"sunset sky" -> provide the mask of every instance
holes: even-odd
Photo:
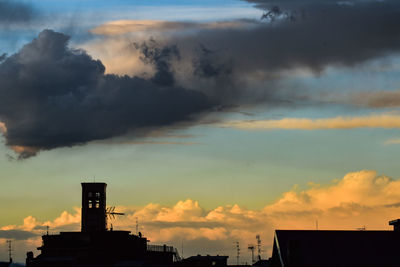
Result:
[[[14,259],[24,263],[26,251],[31,250],[37,255],[46,224],[52,233],[80,229],[81,182],[107,182],[107,203],[128,215],[113,221],[114,228],[134,230],[137,217],[142,233],[154,243],[166,243],[184,250],[184,256],[203,254],[229,255],[232,263],[236,261],[235,242],[239,241],[242,248],[241,262],[251,262],[247,244],[256,243],[255,235],[260,234],[263,244],[263,257],[270,257],[274,229],[315,229],[317,220],[320,229],[389,229],[388,220],[400,217],[400,2],[396,0],[218,0],[0,0],[0,249],[0,260],[7,260],[6,239],[14,239]]]

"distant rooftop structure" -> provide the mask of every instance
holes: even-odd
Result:
[[[389,221],[389,225],[392,225],[393,226],[393,230],[396,231],[400,231],[400,219],[396,219],[396,220]]]
[[[277,267],[323,267],[360,266],[379,267],[384,266],[389,267],[400,266],[399,247],[400,235],[400,231],[396,230],[396,225],[398,228],[398,220],[394,221],[395,231],[347,231],[305,230],[276,230],[274,240],[272,257],[270,261],[270,266]]]
[[[227,266],[227,262],[228,256],[222,256],[216,255],[218,256],[212,256],[208,255],[206,256],[198,255],[196,256],[192,256],[181,261],[179,265],[179,266],[186,267],[194,267],[198,266],[205,267],[223,267]]]
[[[134,235],[129,231],[115,231],[111,228],[107,229],[107,216],[122,215],[122,213],[114,212],[114,207],[107,208],[106,203],[106,183],[82,183],[82,207],[81,232],[61,232],[60,234],[52,235],[47,234],[42,236],[42,246],[38,248],[42,253],[35,258],[33,252],[27,252],[26,267],[102,267],[123,266],[127,267],[140,266],[171,266],[175,260],[179,258],[177,250],[171,246],[163,245],[148,245],[148,240],[140,232]]]

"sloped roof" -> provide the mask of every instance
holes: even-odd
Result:
[[[276,230],[274,243],[273,260],[274,263],[281,263],[277,266],[302,266],[313,267],[322,266],[326,267],[333,266],[400,266],[400,232],[390,231],[333,231],[311,230]]]

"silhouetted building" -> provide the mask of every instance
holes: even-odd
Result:
[[[400,239],[400,231],[341,231],[311,230],[276,230],[274,240],[272,257],[270,261],[270,266],[277,267],[333,267],[350,266],[355,267],[360,266],[389,267],[400,266],[399,248],[398,246]],[[395,224],[394,229],[397,229]]]
[[[106,207],[106,183],[82,183],[82,219],[80,232],[62,232],[56,235],[46,235],[42,236],[43,245],[37,249],[42,253],[35,258],[32,252],[27,252],[26,267],[85,267],[94,266],[98,267],[113,266],[172,266],[174,258],[179,257],[176,250],[172,247],[164,245],[160,246],[152,245],[148,245],[148,240],[140,234],[136,235],[131,234],[130,231],[115,231],[107,229],[107,215],[122,215],[113,211],[115,210]]]
[[[261,259],[257,261],[251,266],[256,267],[270,267],[270,262],[269,260],[265,260]]]
[[[179,266],[184,267],[223,267],[227,266],[227,262],[228,256],[209,256],[211,255],[204,256],[199,255],[195,256],[192,256],[188,258],[182,260],[179,264]]]
[[[106,231],[107,229],[106,199],[106,190],[107,184],[103,183],[82,183],[82,195],[81,232],[91,232]]]

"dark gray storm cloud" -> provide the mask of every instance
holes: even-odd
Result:
[[[68,36],[47,30],[42,32],[38,37],[15,54],[4,58],[0,65],[0,121],[5,123],[7,130],[5,134],[7,145],[21,152],[21,157],[30,156],[40,150],[82,144],[94,140],[105,139],[130,133],[134,134],[153,127],[167,126],[192,119],[196,115],[204,111],[220,110],[216,107],[234,107],[245,105],[287,103],[291,104],[307,98],[306,94],[276,86],[275,82],[284,79],[288,71],[300,68],[319,74],[328,66],[345,67],[356,67],[368,61],[400,52],[400,1],[348,1],[344,2],[308,0],[248,0],[266,12],[260,22],[248,23],[246,27],[223,27],[200,29],[189,34],[169,33],[159,41],[139,42],[132,48],[141,51],[143,62],[153,65],[156,74],[149,79],[105,74],[105,68],[99,60],[94,60],[84,51],[67,48]]]
[[[21,240],[25,240],[37,236],[37,234],[31,232],[20,230],[0,230],[0,238],[8,239]]]
[[[150,39],[149,43],[144,42],[140,44],[134,43],[135,48],[141,51],[142,55],[141,60],[146,63],[155,65],[156,72],[152,80],[154,83],[165,86],[170,86],[174,85],[175,81],[174,76],[171,70],[171,60],[175,59],[180,59],[179,51],[176,45],[165,46],[160,48],[154,39]]]
[[[5,60],[7,56],[7,55],[8,54],[4,53],[0,55],[0,62]]]
[[[200,50],[197,57],[193,61],[194,70],[194,74],[203,77],[207,78],[220,76],[222,75],[231,74],[232,70],[230,64],[219,59],[218,51],[214,51],[209,49],[203,45],[200,45]]]
[[[352,5],[339,4],[333,1],[300,1],[271,1],[282,3],[283,7],[278,11],[293,14],[293,19],[281,18],[273,22],[264,24],[250,29],[244,29],[205,31],[196,36],[208,49],[224,49],[233,60],[234,66],[237,70],[244,72],[258,71],[263,70],[272,72],[299,67],[304,67],[319,72],[329,65],[352,66],[377,57],[400,51],[400,1],[358,1]],[[260,4],[270,2],[259,0]],[[265,8],[270,5],[265,4]],[[294,3],[293,7],[289,4]]]
[[[298,69],[307,70],[319,76],[328,66],[353,68],[369,61],[400,53],[400,1],[355,1],[285,0],[279,1],[248,0],[266,12],[259,22],[247,27],[208,29],[200,30],[195,34],[185,35],[179,34],[171,35],[163,45],[177,45],[183,61],[190,60],[192,65],[191,75],[181,75],[183,84],[201,91],[227,105],[239,105],[260,103],[295,103],[311,97],[304,93],[275,85],[289,76],[291,71]]]
[[[24,23],[28,22],[34,17],[35,13],[33,9],[29,4],[16,0],[0,0],[0,26],[5,25]]]
[[[177,122],[190,120],[192,116],[209,108],[211,104],[206,96],[202,93],[172,86],[170,82],[161,85],[161,80],[153,81],[135,77],[108,75],[104,74],[105,68],[99,60],[94,60],[84,51],[71,49],[67,47],[69,36],[46,29],[35,39],[30,43],[26,45],[17,53],[6,58],[0,65],[0,121],[4,122],[7,128],[5,135],[7,145],[16,148],[25,147],[19,156],[24,157],[30,156],[41,150],[46,150],[58,147],[71,146],[94,140],[104,139],[138,131],[143,129],[161,126],[167,126]]]

